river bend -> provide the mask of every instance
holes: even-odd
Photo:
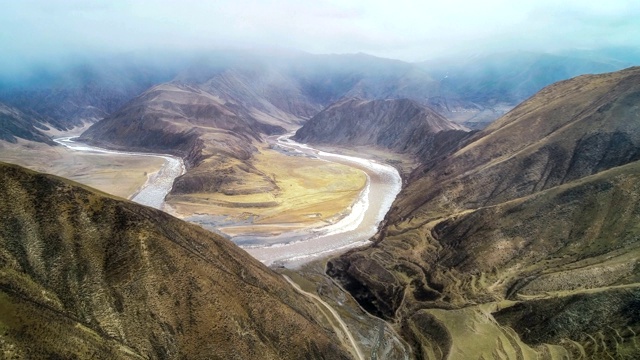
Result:
[[[337,222],[325,226],[287,232],[274,236],[261,236],[241,235],[230,239],[266,265],[280,265],[290,267],[295,267],[321,257],[368,244],[370,239],[377,231],[379,225],[390,208],[401,187],[402,182],[399,173],[394,167],[371,160],[350,156],[346,156],[317,150],[291,140],[290,134],[272,139],[273,145],[288,154],[296,156],[305,156],[347,165],[362,170],[368,177],[364,188],[345,216]],[[76,151],[122,155],[151,156],[165,158],[165,163],[159,171],[150,175],[147,181],[139,191],[131,197],[132,201],[166,211],[165,198],[173,186],[174,179],[185,172],[184,162],[179,158],[169,155],[119,151],[104,149],[74,141],[73,137],[54,139],[57,143]]]

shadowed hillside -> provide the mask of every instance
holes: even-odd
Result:
[[[56,358],[249,359],[253,358],[274,359],[348,359],[348,354],[336,345],[338,340],[317,322],[316,309],[281,278],[227,240],[174,218],[165,213],[106,195],[63,179],[26,170],[17,166],[0,164],[0,320],[0,349],[6,358]]]
[[[470,351],[489,355],[513,353],[513,358],[562,357],[604,358],[612,355],[632,359],[640,354],[637,336],[640,326],[637,303],[640,299],[639,242],[640,226],[640,68],[631,68],[617,73],[580,77],[549,86],[473,137],[461,148],[437,164],[427,164],[415,170],[387,217],[376,244],[368,249],[355,250],[329,262],[328,272],[342,283],[369,311],[402,324],[403,332],[418,354],[431,358],[462,358]]]
[[[99,146],[119,149],[171,153],[185,159],[190,169],[188,173],[177,180],[174,186],[174,193],[207,192],[223,191],[229,184],[240,182],[244,178],[251,176],[262,182],[265,188],[273,188],[272,180],[254,168],[249,161],[257,149],[255,145],[261,142],[265,135],[276,134],[285,132],[284,128],[258,121],[240,104],[228,102],[195,86],[172,84],[157,85],[139,96],[113,115],[95,124],[81,135],[80,139]]]
[[[429,108],[408,99],[390,100],[377,100],[345,99],[329,106],[311,119],[295,133],[294,140],[304,143],[323,144],[347,146],[375,146],[401,153],[417,156],[422,159],[426,160],[444,153],[455,147],[460,140],[468,135],[467,129],[462,126],[447,120]]]
[[[18,138],[26,140],[45,143],[51,145],[55,144],[50,137],[42,131],[48,130],[50,125],[48,121],[37,115],[32,113],[28,114],[6,104],[0,103],[0,139],[12,143],[16,143]]]

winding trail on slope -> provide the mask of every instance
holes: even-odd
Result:
[[[346,324],[342,319],[338,313],[327,303],[319,297],[317,295],[304,291],[298,284],[293,281],[286,275],[282,275],[287,282],[293,286],[296,291],[305,296],[311,299],[314,304],[320,308],[320,305],[324,306],[331,314],[339,324],[342,332],[346,335],[350,343],[355,356],[360,360],[366,360],[361,350],[357,344],[351,332],[348,328]],[[327,319],[333,326],[333,322]],[[323,313],[322,309],[320,309]]]
[[[148,153],[128,152],[110,150],[96,147],[75,141],[75,137],[54,138],[55,142],[68,148],[77,151],[109,154],[123,156],[143,156],[158,157],[165,160],[164,165],[156,172],[148,175],[146,183],[134,194],[129,198],[134,202],[162,210],[166,210],[165,205],[165,198],[171,189],[175,178],[185,173],[186,169],[182,159],[174,156]]]

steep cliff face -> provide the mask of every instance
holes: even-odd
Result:
[[[296,132],[294,139],[302,143],[328,144],[346,146],[375,146],[385,148],[393,151],[417,156],[426,161],[430,158],[454,148],[458,141],[468,135],[467,129],[462,126],[449,121],[439,115],[434,111],[409,99],[387,100],[363,100],[355,98],[351,98],[334,103],[315,116]]]
[[[480,133],[474,135],[459,149],[437,164],[428,164],[416,170],[394,204],[377,243],[368,249],[355,250],[329,262],[328,272],[340,281],[372,312],[403,323],[403,331],[418,352],[426,356],[431,353],[448,354],[472,346],[504,350],[498,343],[508,341],[523,355],[545,343],[561,347],[548,347],[570,356],[585,355],[596,358],[614,355],[630,358],[637,357],[640,350],[635,344],[640,326],[637,304],[639,299],[640,213],[640,68],[632,68],[620,72],[594,76],[583,76],[549,86]],[[463,313],[479,335],[463,338],[456,322]],[[494,327],[496,319],[514,329],[520,337],[514,337]],[[448,337],[436,336],[434,326],[446,332]],[[605,310],[601,309],[607,301],[613,304]]]
[[[338,346],[335,337],[318,323],[316,310],[281,278],[227,240],[158,211],[110,196],[57,177],[35,173],[13,165],[0,164],[0,320],[0,349],[6,358],[59,358],[248,359],[253,358],[276,359],[348,359],[348,354]]]

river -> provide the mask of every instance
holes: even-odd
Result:
[[[129,198],[134,202],[162,210],[166,210],[165,203],[165,198],[172,188],[175,178],[185,173],[186,170],[182,159],[174,156],[148,153],[128,152],[110,150],[96,147],[75,141],[75,137],[64,137],[53,140],[57,143],[75,151],[110,154],[125,156],[143,156],[158,157],[165,160],[164,165],[156,172],[148,175],[146,183],[134,194]]]
[[[335,223],[326,226],[286,232],[275,236],[238,235],[230,239],[266,265],[276,265],[290,267],[296,267],[318,258],[368,244],[371,237],[376,233],[379,226],[401,188],[401,177],[394,167],[371,160],[350,156],[346,156],[317,150],[291,140],[290,134],[271,139],[274,147],[289,155],[310,157],[343,164],[362,170],[367,176],[366,184],[347,215]],[[167,155],[116,151],[99,148],[74,141],[73,138],[59,138],[56,142],[77,151],[95,152],[111,154],[163,157],[166,161],[164,165],[158,172],[151,175],[145,185],[130,200],[159,209],[165,209],[164,200],[172,186],[174,179],[184,173],[184,164],[181,159]]]
[[[323,227],[293,231],[270,237],[260,236],[238,236],[232,239],[248,252],[267,265],[280,265],[288,267],[296,267],[316,259],[370,243],[370,238],[376,234],[379,225],[390,208],[401,188],[402,183],[400,175],[394,167],[371,160],[350,156],[341,155],[313,149],[307,145],[298,143],[290,139],[291,135],[279,136],[275,144],[293,155],[301,155],[338,163],[361,169],[367,176],[367,182],[360,195],[353,204],[348,215],[337,222]]]

